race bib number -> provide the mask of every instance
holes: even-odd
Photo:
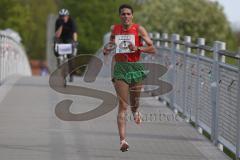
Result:
[[[129,48],[129,45],[134,45],[135,47],[135,36],[133,35],[115,35],[116,51],[116,53],[130,53],[135,51],[131,51]]]
[[[57,44],[57,50],[59,55],[72,54],[72,44]]]

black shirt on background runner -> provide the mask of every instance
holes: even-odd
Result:
[[[64,41],[68,41],[73,40],[73,33],[76,32],[77,32],[75,23],[72,18],[68,18],[70,19],[66,22],[68,23],[64,23],[62,19],[60,18],[59,17],[56,21],[55,26],[55,31],[57,31],[60,26],[63,25],[63,28],[62,33],[60,37],[60,38],[64,43]]]

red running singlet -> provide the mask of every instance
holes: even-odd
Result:
[[[125,30],[121,24],[115,24],[112,33],[112,35],[114,38],[115,43],[118,45],[118,42],[115,41],[120,41],[126,37],[131,37],[129,38],[133,41],[135,41],[135,46],[140,47],[138,46],[142,46],[140,38],[138,33],[139,25],[137,24],[132,24],[132,26],[130,28],[126,29]],[[141,52],[139,51],[131,52],[122,50],[117,48],[117,49],[115,57],[116,61],[122,61],[135,62],[140,60],[140,56]],[[129,47],[124,46],[127,48]],[[120,52],[122,53],[117,53]]]

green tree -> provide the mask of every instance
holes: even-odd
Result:
[[[124,0],[126,1],[118,0],[107,0],[103,1],[95,0],[64,0],[60,7],[68,8],[70,11],[70,13],[76,21],[78,30],[80,46],[80,52],[85,53],[95,53],[101,46],[103,42],[102,40],[105,33],[109,31],[112,24],[119,23],[119,19],[118,10],[119,5],[123,3],[127,3],[131,4],[134,3],[130,0]]]
[[[27,36],[27,40],[24,44],[26,45],[30,58],[37,59],[43,59],[45,58],[46,46],[46,26],[47,18],[50,13],[56,13],[57,9],[57,5],[55,1],[56,0],[33,0],[35,1],[29,0],[20,0],[21,4],[28,7],[29,9],[32,26],[26,26],[25,33],[25,34],[29,34]]]
[[[158,32],[163,33],[163,32],[170,33],[178,33],[183,36],[184,35],[188,35],[193,37],[193,39],[200,37],[206,38],[207,42],[212,42],[216,40],[225,41],[230,49],[236,49],[236,39],[225,16],[223,12],[223,8],[217,3],[210,2],[207,0],[186,0],[182,1],[176,0],[149,0],[145,1],[145,5],[142,5],[141,9],[135,15],[136,20],[143,25],[149,30]]]
[[[34,0],[36,1],[28,0],[0,0],[0,8],[1,12],[0,23],[0,28],[2,29],[9,28],[13,29],[19,33],[22,39],[22,42],[26,49],[27,53],[30,58],[39,59],[43,59],[45,56],[46,46],[45,48],[46,42],[46,19],[49,13],[56,12],[57,7],[54,0]]]
[[[238,48],[239,46],[239,52],[240,50],[240,31],[234,32],[236,33]]]
[[[29,32],[26,32],[26,26],[29,25],[30,27],[34,24],[31,21],[31,19],[30,10],[28,6],[23,6],[19,1],[15,0],[1,0],[0,3],[0,9],[2,13],[0,19],[0,25],[1,29],[10,28],[18,32],[21,36],[23,40],[23,43],[27,42],[30,34]]]

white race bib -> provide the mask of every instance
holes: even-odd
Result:
[[[58,48],[56,48],[59,55],[72,54],[72,44],[56,44],[56,47]]]
[[[116,53],[130,53],[135,51],[131,51],[129,48],[129,45],[131,45],[135,46],[135,35],[115,35],[115,42],[117,47],[116,48]]]

